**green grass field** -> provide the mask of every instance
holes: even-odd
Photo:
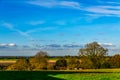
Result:
[[[51,75],[54,76],[56,78],[60,78],[64,80],[120,80],[120,73],[70,73],[72,74],[68,73],[67,74],[63,74]]]
[[[120,69],[116,70],[118,69],[106,69],[108,70],[104,69],[100,70],[102,69],[98,70],[90,70],[74,71],[0,71],[0,80],[120,80]]]

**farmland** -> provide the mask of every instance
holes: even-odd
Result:
[[[56,70],[52,71],[1,71],[0,74],[0,80],[120,80],[120,69],[98,69],[96,70],[89,70],[73,71],[54,71]]]

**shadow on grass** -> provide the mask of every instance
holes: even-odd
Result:
[[[49,75],[58,75],[54,73],[52,74],[50,71],[50,73],[46,71],[0,71],[0,80],[66,80],[64,79],[57,78],[50,76]]]
[[[82,73],[96,73],[94,72],[78,72],[74,71],[76,72],[70,71],[0,71],[0,80],[65,80],[65,79],[52,77],[54,76],[58,74],[69,74],[80,73],[84,74]],[[95,72],[98,73],[105,73],[103,72]],[[53,75],[53,76],[49,76],[52,75]]]

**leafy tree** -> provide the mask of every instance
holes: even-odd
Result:
[[[120,68],[120,54],[117,54],[115,55],[111,58],[110,63],[112,68]]]
[[[54,70],[54,66],[56,65],[49,63],[47,66],[47,70]]]
[[[79,51],[79,55],[82,56],[86,56],[93,57],[96,56],[94,57],[99,56],[103,56],[107,55],[107,52],[108,50],[104,48],[96,42],[92,42],[92,43],[87,44],[86,43],[85,48],[81,48]]]
[[[80,68],[80,63],[79,59],[75,58],[70,58],[68,59],[67,60],[67,68],[72,70],[76,68],[78,68],[76,69]]]
[[[15,64],[11,64],[13,65],[9,65],[6,70],[16,70]]]
[[[101,68],[110,68],[111,66],[109,62],[107,61],[105,61],[101,66]]]
[[[35,58],[31,58],[30,61],[31,69],[39,70],[42,69],[47,69],[47,60],[46,55],[47,57],[47,52],[45,52],[41,51],[37,53],[34,57]]]
[[[58,59],[55,64],[55,68],[59,70],[64,69],[62,70],[66,69],[67,65],[67,61],[63,58],[59,59]]]
[[[101,68],[111,68],[110,61],[110,57],[108,56],[106,57],[105,57],[104,61],[101,62]]]
[[[83,58],[81,58],[81,62],[80,67],[83,69],[90,69],[94,68],[93,63],[89,58],[85,57]]]
[[[9,66],[8,69],[9,70],[29,70],[29,61],[25,59],[18,59],[15,64]]]
[[[104,56],[108,54],[107,53],[108,50],[104,48],[96,42],[91,42],[93,43],[86,44],[85,47],[80,49],[78,53],[80,55],[78,56],[85,57],[86,57],[90,59],[94,64],[93,63],[94,68],[100,68],[101,67],[101,63],[104,59]]]
[[[49,56],[48,55],[48,53],[43,51],[39,51],[39,53],[38,51],[34,57],[36,58],[45,57]]]

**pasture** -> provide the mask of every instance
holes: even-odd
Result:
[[[120,69],[100,69],[96,70],[88,70],[72,71],[56,71],[58,70],[54,71],[56,70],[52,71],[0,71],[0,80],[120,80]]]

